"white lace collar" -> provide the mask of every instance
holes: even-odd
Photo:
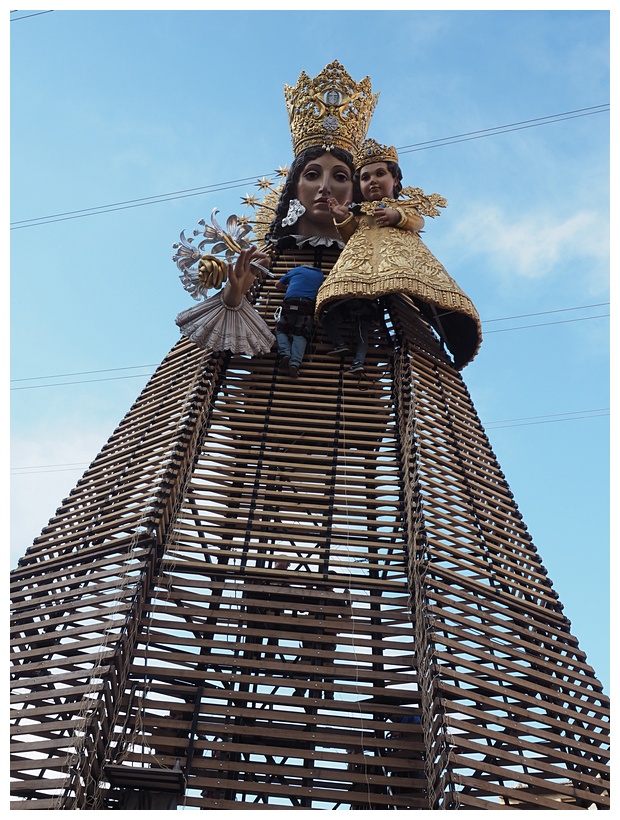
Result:
[[[314,247],[323,246],[329,247],[335,245],[341,249],[344,249],[345,244],[342,240],[333,237],[313,236],[290,235],[296,242],[298,248],[302,248],[304,245],[308,244]]]

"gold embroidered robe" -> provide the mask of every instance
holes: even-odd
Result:
[[[347,243],[338,260],[318,292],[316,306],[316,316],[319,321],[321,313],[333,302],[355,298],[373,299],[395,293],[408,295],[440,332],[458,367],[464,366],[474,357],[481,343],[481,328],[478,313],[472,302],[426,246],[418,234],[420,219],[417,208],[407,207],[402,201],[385,199],[381,202],[401,212],[407,218],[402,227],[378,227],[373,215],[378,203],[364,203],[368,212],[347,220],[338,226],[341,234]]]

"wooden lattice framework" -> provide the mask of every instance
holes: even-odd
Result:
[[[279,373],[275,354],[252,359],[205,353],[185,339],[175,345],[99,455],[12,573],[13,699],[12,792],[18,809],[98,809],[142,807],[158,793],[159,803],[216,809],[608,809],[608,704],[599,682],[581,652],[460,377],[433,331],[411,301],[396,295],[384,299],[384,324],[374,330],[368,381],[351,377],[317,330],[297,382]],[[269,321],[281,297],[269,279],[252,297]],[[276,261],[275,278],[294,264],[316,263],[310,251]]]

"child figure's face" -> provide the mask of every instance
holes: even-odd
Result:
[[[389,170],[386,162],[377,162],[363,166],[360,172],[359,182],[361,194],[366,201],[376,201],[385,197],[394,198],[394,188],[397,181]]]

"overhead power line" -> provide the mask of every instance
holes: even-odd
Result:
[[[88,463],[85,462],[81,463],[56,464],[42,465],[37,465],[30,467],[13,467],[11,474],[15,476],[36,474],[41,473],[68,471],[78,470],[83,471],[88,465]]]
[[[585,321],[591,319],[595,319],[609,317],[610,313],[591,316],[572,319],[560,320],[552,322],[548,322],[505,328],[497,329],[484,332],[487,334],[512,331],[517,330],[528,329],[538,327],[543,327],[552,325]]]
[[[597,408],[592,410],[574,411],[554,414],[550,414],[545,416],[532,416],[500,421],[492,421],[484,423],[484,428],[495,430],[523,426],[571,421],[584,420],[602,417],[607,417],[610,415],[609,408]]]
[[[11,383],[41,381],[49,379],[64,378],[87,375],[92,375],[129,370],[143,370],[157,367],[156,363],[142,365],[55,374],[45,376],[11,379]],[[57,382],[45,384],[11,387],[10,390],[22,390],[78,384],[142,377],[153,375],[151,370],[146,373],[137,373],[121,376],[65,382]],[[575,306],[563,309],[556,309],[486,320],[483,320],[483,324],[502,321],[508,321],[520,318],[546,315],[579,310],[584,310],[609,305],[609,302],[579,306]],[[485,333],[491,333],[537,327],[606,317],[610,314],[601,314],[601,315],[581,317],[572,319],[486,331]]]
[[[114,203],[107,205],[50,215],[37,218],[30,220],[18,221],[11,223],[11,230],[73,219],[121,210],[128,209],[195,196],[241,187],[246,187],[248,183],[254,182],[258,178],[254,176],[231,181],[173,192],[165,194]]]
[[[194,188],[113,203],[105,205],[48,215],[11,223],[11,230],[32,227],[40,225],[86,217],[121,210],[146,206],[179,199],[241,187],[260,178],[267,178],[271,174],[258,174],[251,177]],[[499,126],[408,145],[396,149],[401,154],[441,147],[457,143],[545,125],[610,111],[609,103],[599,105]]]
[[[112,372],[131,369],[140,369],[156,367],[156,364],[145,364],[147,365],[129,366],[114,368],[101,369],[86,371],[82,371],[49,375],[38,377],[31,377],[15,379],[11,379],[11,383],[23,381],[32,381],[53,378],[62,378],[81,375],[89,375],[107,372]]]
[[[556,309],[544,311],[497,318],[491,319],[483,319],[481,323],[486,324],[495,322],[505,321],[522,318],[527,318],[535,316],[546,315],[563,312],[567,312],[577,310],[591,309],[591,308],[608,306],[610,302],[605,302],[603,303],[598,303],[582,306],[577,306],[561,309]]]
[[[483,423],[484,428],[488,428],[492,425],[499,425],[492,428],[496,430],[510,427],[527,426],[534,424],[545,424],[590,419],[609,416],[609,408],[595,408],[597,409],[575,411],[539,416],[531,416],[492,422]],[[12,475],[16,476],[76,470],[82,470],[89,465],[85,462],[35,465],[11,468]]]
[[[585,108],[518,122],[487,129],[483,129],[440,139],[423,142],[397,148],[399,154],[408,153],[463,142],[515,131],[537,127],[563,121],[610,111],[609,103]]]
[[[150,377],[153,373],[142,373],[140,374],[135,374],[105,378],[89,379],[82,379],[75,381],[58,382],[46,384],[22,386],[23,387],[12,387],[11,390],[25,390],[50,387],[65,386],[100,382],[116,380],[121,380],[140,377]]]
[[[10,22],[13,22],[48,13],[51,13],[55,10],[46,10],[44,11],[40,11],[29,14],[26,14],[20,17],[11,18]],[[17,13],[18,9],[10,12],[10,14]]]

